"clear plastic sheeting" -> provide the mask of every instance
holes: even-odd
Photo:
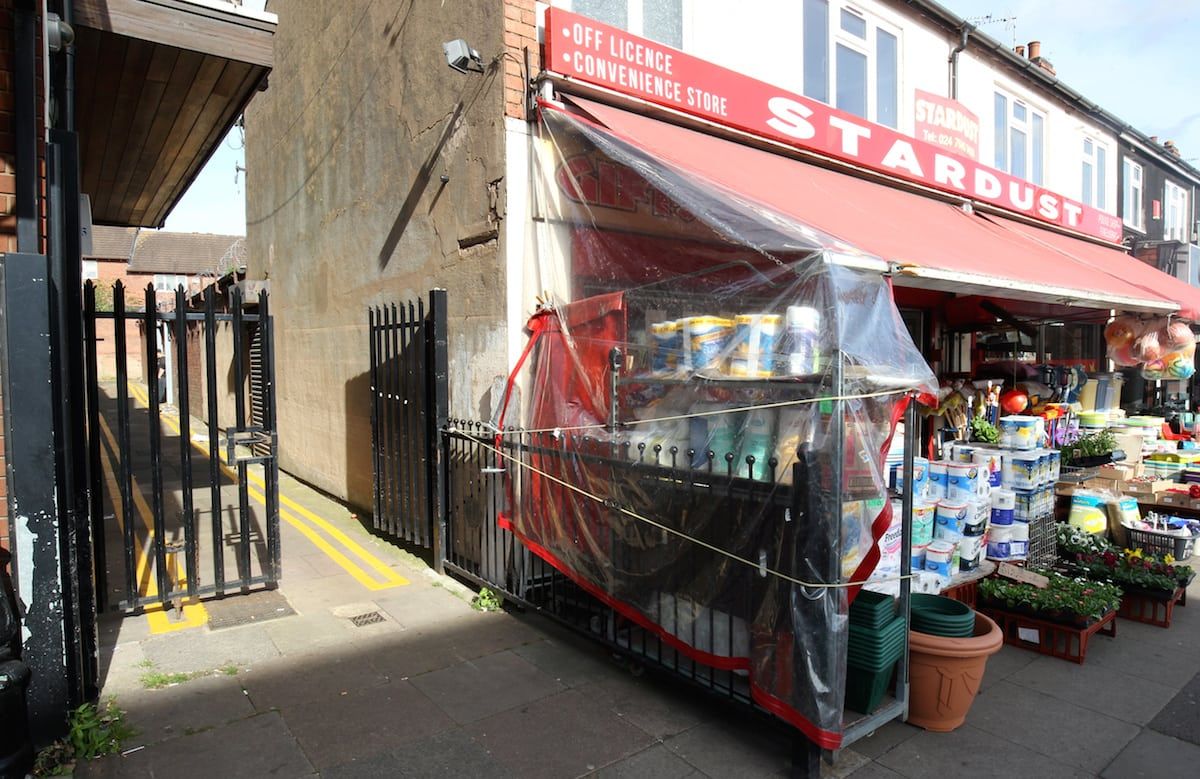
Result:
[[[838,746],[843,716],[848,601],[879,560],[876,542],[892,519],[883,456],[911,393],[932,396],[937,386],[895,308],[883,263],[830,236],[654,158],[587,118],[546,107],[535,147],[534,252],[528,285],[543,301],[529,322],[530,346],[510,382],[526,387],[522,419],[504,418],[510,509],[504,521],[531,549],[614,609],[615,618],[594,628],[620,644],[631,623],[658,634],[680,665],[696,663],[736,672],[755,700],[829,749]]]

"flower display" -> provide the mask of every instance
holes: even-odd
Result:
[[[1058,524],[1057,540],[1061,558],[1070,566],[1092,578],[1108,580],[1118,585],[1173,592],[1177,587],[1184,586],[1192,579],[1194,572],[1189,566],[1178,564],[1171,555],[1158,556],[1139,549],[1120,549],[1105,540],[1064,524]]]
[[[1005,609],[1030,611],[1053,621],[1087,621],[1100,618],[1120,605],[1122,591],[1115,585],[1093,581],[1082,577],[1072,578],[1052,572],[1041,571],[1051,580],[1045,588],[1038,588],[1031,584],[993,577],[982,580],[979,584],[979,592],[985,603],[990,601]]]

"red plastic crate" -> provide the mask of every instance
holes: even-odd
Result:
[[[1112,637],[1116,637],[1116,622],[1117,612],[1113,611],[1089,626],[1081,628],[1060,623],[1047,621],[991,607],[984,607],[979,610],[995,620],[1003,632],[1005,643],[1080,664],[1085,660],[1089,638],[1097,633]]]
[[[1126,592],[1121,601],[1121,605],[1118,613],[1121,618],[1165,628],[1170,627],[1173,611],[1176,604],[1186,607],[1186,588],[1180,586],[1169,596],[1156,596],[1138,592]]]

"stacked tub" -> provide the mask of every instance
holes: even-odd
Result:
[[[869,714],[880,704],[890,684],[895,668],[905,649],[906,629],[904,616],[896,614],[896,601],[889,595],[861,590],[850,607],[847,657],[846,708]]]

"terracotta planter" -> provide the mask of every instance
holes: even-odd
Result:
[[[946,638],[910,630],[910,696],[908,722],[931,731],[948,732],[962,725],[981,683],[988,657],[1000,650],[1003,643],[1003,633],[994,621],[977,611],[974,636],[970,638]]]

